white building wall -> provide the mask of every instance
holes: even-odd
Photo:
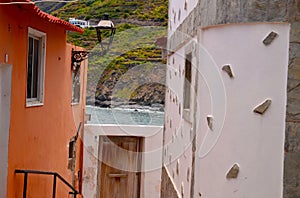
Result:
[[[189,38],[188,41],[176,48],[176,41],[168,44],[172,52],[168,58],[166,103],[165,110],[165,118],[164,149],[163,161],[178,193],[185,197],[190,197],[191,181],[189,175],[192,168],[192,143],[193,137],[188,137],[196,126],[197,141],[196,146],[194,193],[193,197],[206,197],[210,198],[225,197],[281,197],[283,186],[283,171],[285,119],[289,32],[289,25],[284,23],[251,23],[253,24],[220,25],[198,30],[198,38]],[[197,94],[196,101],[191,100],[192,110],[190,120],[197,123],[187,122],[182,115],[185,55],[191,47],[192,43],[197,44],[193,61],[193,74],[192,87],[195,87],[195,76],[197,76],[198,90],[192,94]],[[179,9],[183,9],[184,1],[170,1],[169,18],[169,36],[173,34],[176,29],[197,3],[197,1],[186,14],[181,15],[181,20],[177,19]],[[254,114],[253,109],[268,99],[272,100],[272,104],[264,115]],[[226,174],[234,164],[238,164],[240,169],[237,179],[226,179]],[[273,31],[279,34],[270,45],[263,44],[263,40]],[[230,78],[226,72],[222,71],[222,67],[228,64],[232,67],[234,77]],[[175,39],[180,40],[190,37],[177,32]],[[207,116],[212,117],[213,121],[212,129],[208,129]],[[206,2],[214,5],[216,1]],[[192,119],[195,111],[196,119]]]
[[[97,187],[97,175],[99,159],[98,157],[99,155],[98,151],[99,147],[99,136],[130,136],[143,137],[144,141],[142,157],[141,191],[141,197],[146,198],[160,198],[161,169],[162,159],[162,140],[163,132],[162,134],[163,127],[157,126],[138,126],[116,125],[100,125],[87,124],[85,127],[84,141],[83,180],[83,196],[87,198],[91,197],[92,198],[96,197],[98,188],[100,189],[100,187]]]
[[[185,58],[187,53],[192,53],[194,58],[192,60],[192,73],[196,73],[196,59],[195,57],[196,37],[188,41],[187,45],[179,49],[173,54],[168,59],[166,82],[167,88],[165,103],[165,118],[164,157],[163,155],[164,164],[172,178],[171,178],[176,186],[177,192],[185,197],[190,197],[190,192],[192,164],[192,142],[193,138],[192,129],[193,109],[191,109],[190,116],[189,118],[184,118],[183,114],[183,91],[185,76]],[[195,83],[195,75],[192,75],[192,82]],[[193,100],[191,97],[191,106],[193,106]],[[191,93],[195,92],[192,88]]]
[[[194,197],[200,193],[205,197],[226,197],[230,198],[237,197],[282,197],[283,181],[284,139],[286,98],[289,31],[289,24],[262,23],[260,24],[222,25],[205,29],[199,33],[201,48],[199,54],[200,62],[199,67],[200,75],[198,96],[200,104],[199,113],[199,127],[197,131],[197,152],[196,165],[197,169],[196,178],[196,189]],[[272,99],[272,104],[263,116],[253,112],[254,108],[267,99]],[[235,164],[239,164],[240,170],[237,179],[226,179],[227,171]],[[267,35],[273,31],[279,34],[270,45],[266,46],[262,42]],[[234,78],[229,78],[226,72],[222,71],[222,66],[230,64],[234,74]],[[208,129],[206,116],[211,114],[214,118],[213,130]],[[217,83],[220,79],[215,78],[221,78],[224,90]],[[225,105],[225,113],[222,112],[223,104]],[[223,103],[217,99],[224,98]]]

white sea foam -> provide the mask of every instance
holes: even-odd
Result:
[[[87,114],[91,114],[91,121],[88,122],[88,124],[120,124],[125,125],[123,124],[130,125],[149,125],[162,126],[164,123],[164,112],[156,110],[158,109],[156,108],[140,106],[133,106],[121,108],[122,107],[110,108],[103,108],[92,106],[86,106],[86,112]]]

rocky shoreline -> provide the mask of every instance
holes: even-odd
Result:
[[[140,110],[144,110],[159,111],[164,112],[164,104],[158,103],[152,103],[147,105],[131,101],[117,101],[109,100],[111,101],[106,100],[104,101],[87,99],[86,104],[86,105],[99,107],[102,108],[116,108],[127,109]]]

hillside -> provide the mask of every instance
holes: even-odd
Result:
[[[50,13],[59,9],[65,5],[67,3],[63,2],[60,3],[56,2],[40,2],[40,1],[35,4],[42,10],[48,13]],[[34,3],[37,0],[33,0]]]
[[[68,42],[84,47],[90,52],[89,57],[88,83],[87,92],[87,102],[92,105],[95,104],[104,107],[128,103],[132,104],[149,105],[156,103],[164,104],[164,99],[165,89],[164,85],[165,81],[165,65],[161,55],[162,51],[161,47],[155,44],[157,39],[166,36],[166,28],[168,17],[168,1],[162,0],[136,1],[138,0],[84,0],[64,4],[58,3],[48,3],[38,4],[43,10],[65,20],[72,17],[88,20],[96,25],[103,15],[105,13],[109,14],[110,19],[113,21],[117,29],[112,45],[108,53],[103,56],[96,36],[96,32],[94,28],[86,28],[83,34],[68,32]],[[138,79],[137,77],[141,76],[146,73],[149,78],[144,78]]]
[[[150,105],[156,103],[164,104],[165,86],[165,61],[161,57],[162,51],[160,47],[155,44],[155,40],[166,33],[165,27],[140,27],[136,27],[119,32],[116,33],[114,40],[109,52],[104,56],[99,58],[99,54],[101,53],[101,49],[99,45],[92,49],[89,55],[89,68],[88,81],[87,98],[88,104],[93,104],[94,102],[99,106],[106,107],[111,106],[110,101],[117,102],[111,105],[118,105],[120,102],[125,104],[134,102],[141,105]],[[149,92],[142,93],[138,90],[145,84],[148,84],[148,90],[152,90],[152,85],[156,84],[160,84],[160,86],[155,85],[157,88],[156,96]]]
[[[65,4],[64,6],[51,12],[51,14],[62,19],[67,20],[70,18],[74,17],[78,19],[90,20],[92,24],[97,24],[103,16],[103,14],[108,14],[110,19],[114,22],[118,32],[134,27],[145,26],[167,26],[168,14],[168,1],[164,0],[151,0],[147,1],[143,0],[142,1],[134,0],[81,0],[79,1]],[[92,49],[97,43],[96,34],[95,30],[92,28],[86,29],[83,36],[76,33],[70,33],[68,36],[68,41],[77,45],[84,47],[88,50]],[[43,5],[48,9],[44,11],[46,11],[55,9],[58,5],[61,5],[61,3],[57,4],[54,4],[53,7]],[[46,3],[47,5],[52,3]]]
[[[108,13],[111,19],[133,19],[143,21],[154,22],[158,22],[162,25],[166,25],[168,16],[168,1],[162,0],[148,0],[150,1],[143,0],[137,1],[139,0],[84,0],[71,3],[69,3],[64,6],[58,10],[52,13],[53,15],[61,18],[66,20],[71,17],[88,20],[89,19],[100,19],[104,13]]]

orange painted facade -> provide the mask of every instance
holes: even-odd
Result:
[[[23,174],[15,174],[15,169],[50,171],[57,172],[72,184],[72,178],[74,179],[76,189],[80,191],[80,185],[81,179],[79,178],[82,168],[82,139],[85,109],[85,96],[87,65],[87,60],[81,62],[80,72],[81,88],[80,103],[75,105],[71,105],[72,89],[71,50],[83,50],[83,49],[66,44],[66,30],[81,31],[81,30],[68,24],[62,24],[59,20],[50,18],[46,20],[43,16],[38,14],[36,7],[24,5],[0,5],[0,63],[12,64],[12,78],[11,99],[10,122],[8,155],[7,198],[14,198],[22,197],[24,177]],[[26,107],[26,87],[28,36],[28,26],[40,31],[46,33],[46,58],[44,84],[44,105],[35,107]],[[52,197],[52,189],[53,177],[42,175],[28,175],[27,197],[37,198],[46,197]],[[78,139],[76,143],[76,160],[75,177],[73,178],[72,171],[68,169],[69,142],[71,138],[75,136],[80,122],[82,123]],[[57,180],[57,186],[56,197],[70,197],[69,193],[70,189],[66,187],[63,183]],[[8,62],[4,59],[7,54]]]

